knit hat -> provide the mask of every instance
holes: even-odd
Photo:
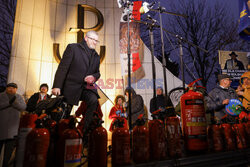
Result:
[[[17,84],[15,83],[8,83],[6,87],[9,87],[18,88]]]

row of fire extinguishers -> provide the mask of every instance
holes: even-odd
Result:
[[[38,117],[36,114],[26,113],[21,115],[19,130],[16,155],[15,166],[18,167],[72,167],[83,166],[87,161],[89,166],[94,167],[98,167],[107,166],[107,133],[106,129],[102,127],[103,121],[97,119],[92,130],[89,135],[88,152],[87,158],[84,156],[83,141],[83,134],[81,130],[76,127],[76,117],[71,117],[67,119],[62,119],[58,122],[48,118],[45,113]]]
[[[187,151],[207,151],[211,152],[230,151],[237,149],[244,149],[250,146],[250,113],[247,113],[247,111],[242,111],[238,117],[233,117],[229,116],[224,119],[222,123],[216,123],[212,122],[212,124],[207,126],[206,121],[204,103],[204,98],[202,94],[194,91],[195,87],[192,85],[199,80],[197,80],[189,84],[189,91],[182,95],[180,99],[181,105],[181,113],[182,131],[184,138],[185,143],[185,147]]]
[[[17,149],[16,160],[16,167],[57,167],[70,167],[83,166],[87,160],[89,167],[107,167],[107,132],[101,125],[101,120],[89,134],[89,140],[87,153],[87,157],[83,157],[83,149],[82,132],[75,126],[76,120],[74,117],[67,119],[61,119],[58,123],[54,120],[50,119],[44,114],[38,117],[36,114],[26,113],[21,116]],[[133,161],[136,163],[146,162],[152,160],[162,160],[167,158],[169,153],[169,157],[180,157],[182,152],[181,147],[181,139],[179,121],[178,117],[170,117],[166,118],[167,125],[160,118],[161,112],[157,111],[154,114],[154,119],[149,121],[148,128],[145,125],[145,120],[140,116],[137,121],[132,133],[132,151],[130,148],[130,134],[128,128],[123,126],[125,117],[119,117],[115,123],[115,128],[112,134],[112,166],[119,166],[129,164]],[[133,152],[132,157],[131,156],[131,151]],[[166,142],[167,137],[169,142]]]
[[[132,162],[137,163],[145,163],[151,161],[163,160],[169,157],[176,158],[182,156],[182,147],[180,129],[179,122],[179,118],[174,116],[163,119],[164,113],[158,110],[153,113],[153,120],[149,120],[148,127],[145,124],[146,122],[142,115],[139,116],[132,131],[132,135],[129,133],[129,129],[126,127],[124,125],[125,118],[117,117],[114,123],[115,128],[112,133],[112,156],[111,158],[113,167],[132,164]],[[131,148],[130,137],[132,136],[132,147]],[[167,124],[164,123],[166,120]],[[131,150],[132,152],[132,158],[131,155]]]
[[[153,120],[149,120],[148,125],[148,129],[145,125],[145,120],[140,115],[132,132],[132,147],[130,147],[130,137],[129,130],[123,126],[123,122],[122,118],[116,120],[116,127],[112,134],[112,166],[120,166],[130,164],[132,160],[136,163],[143,163],[151,161],[163,160],[169,158],[178,158],[184,156],[187,151],[204,151],[208,149],[207,134],[207,128],[204,105],[204,99],[203,95],[194,91],[191,87],[188,92],[181,96],[181,119],[182,127],[180,127],[180,119],[174,114],[168,114],[170,113],[174,113],[173,108],[164,109],[160,109],[152,113]],[[132,151],[132,158],[130,155],[130,151]]]
[[[234,117],[234,118],[230,117],[230,119],[224,118],[222,122],[218,123],[214,123],[208,126],[207,131],[208,136],[209,152],[233,151],[237,149],[242,149],[249,148],[250,146],[250,114],[245,113],[247,112],[242,111],[238,117]]]
[[[167,110],[157,110],[152,114],[153,120],[148,121],[148,128],[145,124],[145,121],[142,116],[139,116],[131,135],[127,127],[124,126],[124,117],[117,117],[115,123],[115,128],[112,133],[112,166],[119,166],[131,164],[132,162],[139,163],[143,163],[151,161],[163,160],[167,158],[175,158],[182,157],[186,151],[206,151],[208,148],[214,151],[233,150],[237,148],[246,148],[249,144],[249,129],[250,125],[249,121],[244,123],[239,123],[233,125],[226,123],[220,125],[214,124],[207,127],[205,115],[204,103],[204,99],[203,95],[194,91],[191,87],[188,92],[181,96],[181,119],[182,127],[180,127],[180,121],[178,117],[166,115]],[[47,166],[70,167],[83,166],[87,160],[89,167],[107,167],[107,133],[106,129],[102,127],[102,120],[98,120],[88,137],[89,138],[87,159],[83,155],[83,148],[82,131],[76,128],[74,116],[68,119],[63,119],[58,122],[50,119],[43,115],[39,117],[35,114],[24,114],[21,118],[19,132],[16,161],[16,166],[21,167],[43,167]],[[132,148],[130,141],[132,135]]]

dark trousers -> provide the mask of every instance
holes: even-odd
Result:
[[[11,157],[12,153],[14,150],[16,146],[16,140],[14,139],[10,139],[6,140],[1,140],[0,143],[0,151],[1,151],[4,144],[5,144],[4,155],[3,161],[3,165],[1,166],[6,167],[8,167],[8,163]]]
[[[90,125],[93,119],[94,111],[96,111],[98,106],[98,98],[96,94],[90,90],[84,89],[81,96],[81,100],[85,102],[87,107],[86,112],[85,118],[84,122],[83,131],[85,134],[88,133]]]

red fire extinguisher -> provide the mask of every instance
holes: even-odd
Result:
[[[219,152],[223,151],[224,150],[223,145],[224,145],[223,141],[223,137],[221,125],[217,124],[213,124],[208,126],[207,135],[208,140],[209,148],[210,151]]]
[[[231,124],[225,123],[221,125],[224,138],[225,148],[226,151],[232,151],[236,149],[236,146],[235,137],[233,133]]]
[[[245,129],[247,141],[247,146],[250,147],[250,121],[243,123]]]
[[[241,113],[239,115],[239,119],[243,125],[245,133],[247,147],[249,147],[250,145],[250,120],[249,122],[250,117],[250,113],[244,112],[246,111],[241,111]]]
[[[58,124],[58,135],[61,136],[62,136],[63,132],[70,127],[69,126],[70,119],[61,119]]]
[[[167,134],[168,146],[167,144],[169,155],[170,157],[177,158],[182,156],[182,150],[181,139],[180,122],[178,117],[168,117],[166,120],[166,128]]]
[[[145,125],[145,120],[141,117],[143,117],[142,113],[138,118],[136,122],[136,126],[133,129],[132,137],[133,151],[132,156],[133,154],[133,161],[136,163],[140,163],[149,161],[149,131],[148,129]]]
[[[42,120],[38,119],[37,121],[36,119],[36,128],[35,128],[32,130],[30,132],[27,136],[25,151],[24,160],[24,167],[46,167],[47,153],[49,145],[50,137],[49,131],[48,130],[44,128]]]
[[[153,120],[150,120],[148,124],[149,130],[149,134],[150,152],[150,158],[153,160],[162,160],[166,158],[166,137],[164,127],[164,123],[163,121],[159,119],[158,114],[159,116],[159,112],[158,110],[152,113]]]
[[[98,119],[97,126],[92,132],[90,132],[89,136],[88,161],[88,166],[91,167],[107,167],[107,133],[106,129],[102,127],[102,123],[105,121],[99,120]]]
[[[47,118],[49,119],[46,119],[44,123],[46,129],[47,128],[49,130],[50,136],[50,142],[47,155],[47,166],[56,166],[55,157],[56,159],[56,150],[57,136],[58,138],[57,133],[57,122],[54,120]]]
[[[18,140],[16,156],[16,167],[22,167],[23,165],[24,156],[25,148],[26,138],[29,132],[36,126],[35,121],[36,121],[38,117],[37,114],[34,114],[25,112],[24,114],[23,112],[20,118],[19,128],[18,135]]]
[[[113,124],[116,128],[113,130],[112,135],[112,167],[116,167],[124,165],[127,165],[131,163],[130,150],[130,136],[129,131],[127,127],[128,126],[124,127],[124,119],[126,118],[117,117]]]
[[[186,144],[186,149],[189,151],[202,151],[207,149],[208,143],[207,145],[206,126],[206,121],[204,103],[204,98],[202,94],[197,92],[193,91],[193,86],[192,88],[190,84],[190,88],[188,92],[182,95],[180,100],[181,104],[182,132],[183,132]]]
[[[76,128],[76,119],[72,117],[71,117],[68,125],[69,127],[65,130],[64,131],[61,136],[59,136],[60,139],[59,140],[58,147],[57,147],[60,151],[58,156],[59,165],[60,167],[65,166],[76,166],[81,164],[82,148],[82,134],[80,130]]]
[[[243,149],[247,148],[246,139],[246,135],[244,125],[240,123],[236,123],[238,124],[234,124],[232,127],[234,131],[234,133],[236,137],[236,144],[238,149]]]

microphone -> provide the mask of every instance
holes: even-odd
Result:
[[[129,1],[131,0],[127,0],[127,2],[125,1],[124,3],[124,0],[117,0],[118,7],[120,8],[124,7],[123,8],[127,7],[133,3]]]
[[[141,14],[147,13],[150,9],[152,9],[156,2],[148,3],[149,2],[144,2],[142,6],[139,11]]]
[[[117,0],[118,7],[121,8],[125,5],[124,4],[123,0]]]
[[[153,22],[154,23],[156,23],[158,21],[154,19],[149,15],[147,15],[147,19]]]

